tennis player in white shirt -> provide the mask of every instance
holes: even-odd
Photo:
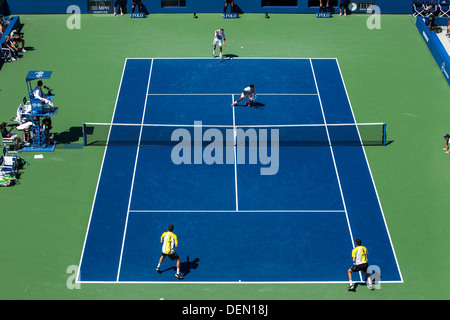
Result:
[[[225,46],[227,45],[225,44],[226,38],[224,33],[224,29],[219,29],[215,31],[213,43],[213,59],[215,56],[216,50],[216,46],[218,43],[220,50],[220,54],[219,56],[222,60],[222,45]]]
[[[253,84],[250,84],[250,86],[243,89],[242,93],[239,99],[235,101],[232,105],[234,107],[237,103],[245,98],[247,98],[249,99],[246,103],[247,106],[250,106],[252,102],[256,99],[256,92],[255,88]]]

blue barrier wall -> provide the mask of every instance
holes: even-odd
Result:
[[[65,14],[69,5],[76,5],[80,7],[82,13],[88,13],[87,0],[2,0],[7,2],[11,14]],[[162,7],[162,0],[142,0],[142,2],[147,8],[150,13],[215,13],[222,12],[224,5],[224,0],[185,0],[185,6],[181,7]],[[310,0],[297,0],[297,6],[262,6],[263,0],[235,0],[235,2],[244,13],[315,13],[319,10],[317,6],[308,6]],[[364,8],[364,4],[372,3],[380,7],[382,14],[412,14],[412,0],[350,0],[359,6],[360,2]],[[127,0],[127,11],[131,13],[132,0]],[[365,13],[364,9],[357,9],[355,13]],[[334,0],[337,6],[338,0]],[[274,4],[276,0],[271,0]],[[177,1],[171,1],[176,3]]]
[[[23,14],[63,14],[67,12],[67,8],[71,5],[76,5],[80,7],[82,13],[87,13],[87,0],[21,0],[4,0],[7,4],[8,9],[12,15]]]
[[[450,86],[450,58],[438,37],[434,31],[430,31],[426,25],[423,18],[416,18],[416,26],[419,32],[426,43],[429,49],[437,64],[448,83]]]

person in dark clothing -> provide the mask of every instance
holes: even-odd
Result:
[[[236,12],[234,10],[234,0],[225,0],[224,9],[223,8],[223,13],[227,13],[226,12],[228,5],[229,3],[231,7],[230,11],[231,9],[231,13],[232,13]]]

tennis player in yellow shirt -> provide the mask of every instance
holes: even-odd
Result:
[[[348,271],[348,276],[350,284],[347,291],[353,291],[356,287],[352,280],[352,273],[361,271],[365,273],[367,280],[369,284],[369,289],[373,290],[374,288],[372,284],[372,280],[370,276],[367,272],[368,268],[368,262],[367,258],[368,252],[367,248],[361,245],[361,239],[355,239],[356,247],[352,251],[352,255],[353,265]]]
[[[184,279],[180,272],[180,268],[181,260],[175,251],[173,247],[178,247],[178,241],[177,237],[173,232],[174,227],[171,223],[168,227],[168,231],[164,232],[161,237],[161,243],[163,243],[162,248],[162,254],[160,258],[157,266],[156,271],[160,272],[160,266],[165,257],[168,256],[172,261],[177,260],[176,266],[177,264],[177,272],[175,276],[180,279]]]

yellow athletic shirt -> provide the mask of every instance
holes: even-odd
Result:
[[[178,245],[177,236],[173,233],[169,231],[162,233],[161,239],[163,242],[162,249],[162,253],[169,254],[173,253],[173,249],[175,245]]]
[[[366,247],[362,246],[356,246],[352,251],[352,258],[355,258],[355,264],[358,265],[360,264],[367,263],[367,259],[368,251]]]

